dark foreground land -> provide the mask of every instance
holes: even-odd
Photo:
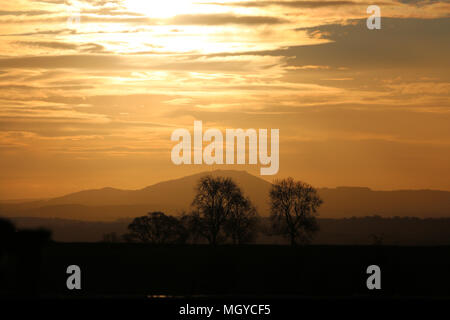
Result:
[[[437,218],[423,219],[415,217],[402,217],[384,218],[377,216],[367,216],[369,217],[334,219],[328,219],[318,218],[320,231],[313,240],[315,245],[369,245],[374,243],[373,235],[379,236],[385,245],[410,246],[437,246],[450,245],[450,218]],[[127,228],[133,219],[122,219],[115,221],[104,221],[100,222],[57,219],[33,218],[11,218],[18,229],[33,229],[44,228],[52,231],[52,238],[58,242],[97,242],[102,241],[105,234],[115,233],[118,237],[128,232]],[[289,244],[288,240],[284,239],[279,236],[269,236],[260,231],[255,240],[255,244]],[[270,231],[270,220],[266,217],[262,217],[260,227]]]
[[[3,294],[8,296],[55,297],[142,297],[154,295],[185,296],[197,296],[308,297],[341,297],[375,295],[394,297],[450,297],[450,247],[342,246],[314,246],[298,247],[262,245],[209,247],[205,245],[167,246],[157,246],[141,244],[111,243],[50,243],[43,248],[40,261],[37,254],[30,258],[29,253],[19,254],[2,273]],[[66,270],[69,265],[78,265],[81,269],[81,290],[68,290],[66,286],[67,277]],[[366,272],[367,267],[374,264],[381,267],[381,290],[367,290],[366,281],[369,276]]]

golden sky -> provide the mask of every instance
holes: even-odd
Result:
[[[425,188],[450,190],[450,3],[446,1],[384,0],[376,2],[338,0],[282,1],[250,0],[235,1],[141,0],[86,0],[76,1],[54,0],[2,0],[0,16],[0,199],[49,197],[89,188],[112,187],[132,189],[206,170],[221,169],[247,170],[258,176],[259,166],[174,166],[169,154],[174,144],[169,137],[175,128],[192,128],[194,120],[202,120],[205,128],[280,128],[280,169],[278,177],[292,176],[318,186],[366,186],[376,189]],[[366,9],[372,3],[381,7],[382,30],[368,30]]]

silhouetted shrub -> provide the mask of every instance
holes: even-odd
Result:
[[[31,296],[37,294],[37,289],[41,263],[41,251],[44,245],[51,240],[51,231],[45,229],[29,230],[16,230],[13,224],[9,221],[4,219],[0,219],[0,283],[4,284],[0,288],[0,294]]]
[[[187,233],[182,224],[176,217],[168,216],[161,212],[153,212],[145,216],[135,218],[132,223],[128,227],[129,233],[124,235],[123,239],[128,242],[140,242],[156,244],[176,244],[186,243]]]

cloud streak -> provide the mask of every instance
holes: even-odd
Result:
[[[131,180],[136,187],[190,173],[188,168],[174,167],[170,160],[170,134],[176,128],[191,128],[194,120],[202,120],[206,128],[279,128],[282,134],[280,144],[281,174],[306,180],[316,185],[363,185],[380,189],[417,186],[450,189],[450,181],[435,173],[450,171],[450,79],[449,68],[450,8],[447,2],[400,1],[382,0],[382,30],[367,30],[367,1],[350,0],[298,1],[218,1],[203,3],[186,0],[181,8],[174,5],[178,0],[167,0],[155,6],[152,0],[127,5],[127,1],[77,1],[81,19],[79,24],[67,24],[70,7],[60,0],[12,1],[0,13],[1,33],[0,64],[0,166],[9,169],[0,171],[0,190],[8,197],[28,197],[33,189],[38,197],[79,186],[89,188],[95,171],[98,185],[105,186],[116,180],[120,188]],[[35,186],[43,181],[47,181],[45,192]],[[416,182],[410,171],[422,173]]]

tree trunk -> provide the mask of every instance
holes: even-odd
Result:
[[[290,236],[291,246],[296,246],[297,244],[295,234],[291,233]]]

